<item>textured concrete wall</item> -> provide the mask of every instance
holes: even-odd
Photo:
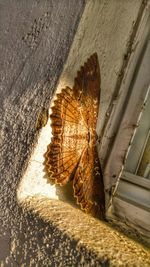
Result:
[[[97,52],[99,60],[101,76],[101,93],[100,110],[97,131],[100,135],[108,115],[107,113],[111,101],[114,97],[114,93],[116,89],[117,82],[120,76],[120,72],[124,61],[124,57],[128,51],[131,36],[141,8],[142,0],[137,0],[117,1],[119,0],[103,1],[96,0],[94,1],[87,1],[87,3],[79,26],[66,63],[58,85],[58,90],[67,85],[72,86],[77,72],[80,67],[93,52]],[[119,85],[117,89],[119,90]]]
[[[84,214],[79,210],[75,209],[75,204],[68,186],[61,188],[58,186],[51,186],[47,179],[43,168],[44,154],[50,141],[51,136],[50,121],[48,121],[47,125],[43,127],[40,133],[37,145],[33,153],[26,171],[18,186],[17,195],[19,203],[28,210],[32,210],[45,221],[53,222],[61,231],[66,233],[72,240],[77,240],[76,247],[80,251],[82,244],[87,253],[91,252],[88,261],[83,252],[78,265],[79,266],[119,266],[127,264],[131,267],[136,261],[140,267],[144,265],[144,257],[148,257],[145,266],[149,264],[149,260],[147,252],[142,246],[137,244],[115,231],[106,224],[90,218]],[[57,92],[67,85],[72,87],[77,71],[86,60],[89,55],[96,51],[98,54],[101,68],[102,88],[101,110],[98,122],[100,130],[105,120],[105,114],[115,90],[115,87],[120,73],[115,73],[114,66],[121,70],[124,60],[124,55],[128,49],[128,45],[133,28],[133,21],[138,19],[138,15],[141,7],[141,1],[136,1],[123,3],[118,6],[116,1],[88,1],[80,22],[78,29],[71,47],[70,52],[65,65],[57,87]],[[75,257],[70,250],[70,258],[68,264],[75,266]],[[139,241],[143,241],[141,235],[135,232],[132,237]],[[64,241],[64,245],[68,251],[68,243]],[[115,36],[110,34],[115,31]],[[135,6],[134,11],[130,8]],[[143,252],[143,257],[139,257]],[[56,252],[59,254],[61,249]],[[116,46],[117,44],[118,50],[116,51]],[[117,15],[115,12],[117,9]]]
[[[0,216],[0,254],[1,266],[38,266],[50,266],[50,262],[54,262],[55,248],[62,243],[60,233],[57,229],[54,231],[53,226],[45,223],[41,220],[27,213],[24,213],[17,203],[16,196],[16,192],[17,186],[37,135],[37,131],[35,127],[38,115],[43,108],[49,107],[49,102],[67,56],[84,7],[84,1],[71,1],[67,0],[51,1],[13,1],[0,1],[0,125],[1,129],[0,142],[0,177],[1,181],[0,192],[0,205],[1,209]],[[64,236],[68,241],[68,247],[74,246],[72,241],[68,238]],[[69,256],[69,247],[67,252],[64,252],[64,262]],[[60,256],[59,254],[56,261],[60,261]],[[48,248],[46,244],[50,244]]]
[[[102,129],[107,118],[107,111],[110,107],[110,102],[112,101],[118,80],[120,77],[120,71],[124,65],[124,56],[128,51],[131,36],[133,33],[135,23],[136,25],[141,8],[142,1],[133,0],[133,1],[120,2],[112,0],[113,1],[101,1],[97,0],[95,1],[87,1],[87,3],[76,34],[73,42],[65,65],[57,86],[57,93],[66,86],[73,87],[74,80],[77,72],[91,54],[97,52],[99,60],[101,72],[101,97],[97,131],[99,135],[101,134],[100,130]],[[50,190],[50,186],[46,185],[45,180],[41,178],[44,174],[42,168],[38,167],[38,161],[43,163],[43,155],[46,150],[46,146],[50,143],[51,132],[49,126],[50,122],[48,122],[47,129],[43,128],[39,142],[38,150],[31,159],[34,160],[34,166],[28,169],[26,176],[27,178],[23,179],[24,189],[20,190],[19,198],[24,198],[23,195],[33,195],[33,192],[39,193],[43,192],[44,195],[51,197],[53,192]],[[104,160],[103,154],[108,155],[104,150],[99,159]],[[35,179],[31,176],[35,171],[36,173]]]
[[[0,74],[1,78],[1,107],[0,117],[2,129],[0,138],[1,152],[0,164],[1,172],[1,222],[0,259],[3,266],[121,266],[125,263],[132,267],[135,252],[138,266],[144,266],[144,259],[147,258],[145,266],[149,265],[148,252],[141,246],[129,241],[100,222],[86,216],[78,210],[60,202],[54,202],[40,196],[41,184],[37,183],[39,187],[27,192],[23,186],[21,198],[19,192],[16,199],[19,184],[23,182],[27,172],[21,180],[31,152],[35,146],[35,138],[37,141],[37,133],[36,129],[37,119],[43,107],[48,108],[50,100],[61,72],[69,51],[69,56],[58,85],[58,90],[66,84],[71,86],[77,70],[91,53],[97,51],[100,61],[102,81],[101,117],[99,130],[103,125],[107,108],[114,91],[128,41],[133,28],[133,24],[136,19],[142,2],[138,0],[126,1],[97,1],[88,0],[76,36],[75,34],[84,6],[84,1],[65,0],[53,1],[14,1],[1,2],[0,16],[1,64]],[[39,169],[35,168],[36,172],[27,181],[28,188],[32,188],[35,183]],[[44,181],[44,190],[49,190],[48,185]],[[24,201],[22,206],[17,205],[20,200]],[[74,34],[75,38],[71,50],[70,49]],[[114,237],[117,244],[114,248]],[[41,160],[40,168],[44,168]],[[123,245],[120,251],[120,241]],[[33,214],[30,210],[38,212]]]

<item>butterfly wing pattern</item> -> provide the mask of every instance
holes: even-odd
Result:
[[[62,186],[71,181],[72,183],[75,197],[82,210],[94,216],[103,219],[105,211],[105,202],[103,180],[96,145],[96,125],[98,113],[100,97],[100,72],[97,54],[95,52],[87,61],[77,74],[75,80],[73,89],[67,87],[61,91],[61,93],[57,94],[52,109],[51,119],[52,133],[53,136],[45,154],[45,168],[50,180]]]

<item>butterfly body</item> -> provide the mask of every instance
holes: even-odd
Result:
[[[102,219],[104,216],[105,204],[103,182],[96,146],[96,141],[97,137],[96,132],[96,125],[99,107],[100,91],[100,74],[97,54],[93,54],[84,65],[78,73],[75,82],[73,89],[67,87],[58,94],[52,108],[51,121],[52,119],[52,133],[53,135],[52,140],[45,154],[45,163],[46,171],[51,181],[62,186],[71,180],[73,187],[74,195],[78,203],[84,211]]]

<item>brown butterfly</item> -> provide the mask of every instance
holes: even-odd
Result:
[[[96,125],[100,99],[100,72],[97,54],[95,52],[87,61],[77,74],[74,83],[73,89],[67,87],[61,91],[61,93],[57,94],[57,98],[54,103],[50,117],[52,121],[52,132],[53,136],[45,154],[45,168],[51,181],[62,186],[71,181],[73,186],[74,196],[77,200],[77,202],[85,212],[89,213],[96,217],[103,219],[105,210],[105,202],[103,181],[96,145],[96,141],[97,137],[96,132]]]

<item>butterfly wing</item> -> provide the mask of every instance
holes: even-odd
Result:
[[[97,55],[96,53],[91,56],[80,70],[75,80],[73,90],[67,87],[59,94],[58,94],[53,106],[51,118],[52,122],[52,131],[53,137],[45,155],[45,165],[47,173],[56,184],[65,185],[71,178],[73,181],[74,194],[82,209],[89,213],[102,218],[104,213],[104,198],[103,183],[96,147],[96,124],[98,113],[100,94],[100,73]]]
[[[45,167],[49,177],[51,181],[57,184],[63,185],[67,183],[71,178],[75,170],[82,153],[84,147],[86,142],[83,137],[85,136],[87,131],[87,127],[80,113],[80,105],[76,100],[74,96],[73,91],[68,87],[63,89],[61,93],[57,94],[57,98],[54,102],[54,106],[52,108],[51,120],[52,132],[53,136],[51,142],[48,146],[47,151],[45,154]]]
[[[80,71],[77,72],[77,76],[75,79],[74,85],[73,89],[75,98],[79,100],[82,103],[86,104],[86,98],[87,96],[91,98],[94,101],[92,102],[96,101],[98,105],[97,106],[99,105],[100,95],[100,70],[98,60],[97,53],[94,53],[81,68]]]
[[[87,212],[92,214],[97,217],[104,218],[105,203],[104,190],[102,174],[100,167],[96,145],[96,124],[98,115],[100,96],[100,73],[98,59],[96,53],[91,56],[78,73],[77,77],[75,79],[74,89],[74,94],[76,98],[81,104],[81,113],[84,120],[87,126],[88,130],[88,135],[87,142],[84,148],[78,165],[74,177],[73,182],[74,194],[77,200],[77,203],[80,204],[81,208]]]
[[[89,147],[85,149],[82,155],[78,166],[73,180],[73,184],[74,194],[77,200],[77,202],[81,207],[81,209],[88,213],[92,214],[95,217],[104,218],[105,204],[105,200],[103,187],[103,183],[102,174],[98,157],[96,146],[90,147],[89,145]]]

